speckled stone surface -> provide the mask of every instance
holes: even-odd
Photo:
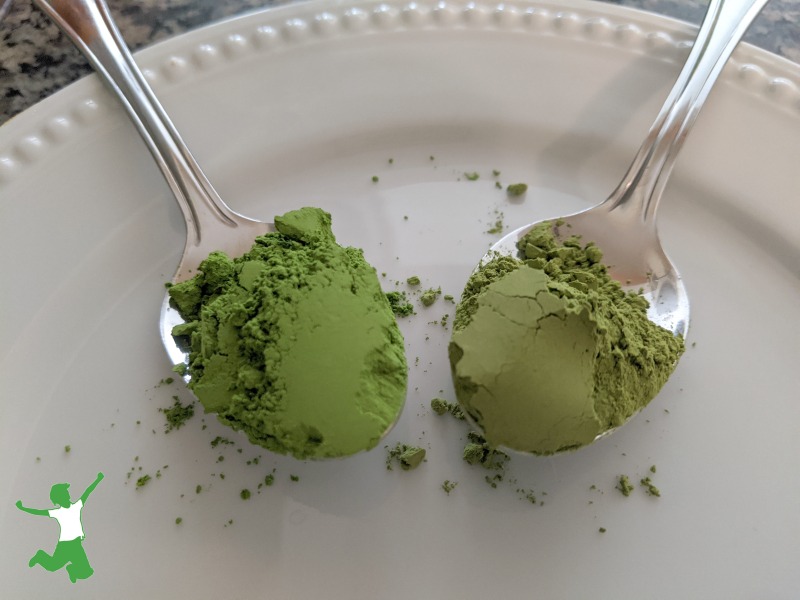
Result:
[[[50,20],[27,0],[13,0],[10,9],[0,24],[0,124],[37,102],[91,71],[86,61]],[[128,44],[135,50],[161,40],[224,18],[268,6],[286,3],[287,0],[140,0],[107,0],[112,13]],[[772,0],[764,9],[746,35],[745,40],[796,62],[800,62],[800,0]],[[707,2],[703,0],[603,0],[609,3],[646,10],[697,24],[702,18]]]

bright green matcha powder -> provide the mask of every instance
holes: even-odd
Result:
[[[188,340],[190,387],[208,412],[217,413],[220,421],[247,434],[249,440],[270,450],[303,459],[345,456],[374,447],[398,416],[406,397],[407,371],[403,339],[374,269],[365,261],[361,250],[336,244],[329,214],[317,208],[303,208],[275,218],[277,232],[258,237],[251,251],[234,260],[222,253],[212,253],[200,266],[197,277],[169,288],[172,302],[186,322],[173,331],[174,336]]]
[[[485,264],[469,280],[457,310],[449,352],[457,399],[480,427],[490,445],[547,455],[584,446],[595,440],[597,436],[620,425],[646,405],[667,381],[684,349],[683,339],[647,320],[647,302],[642,296],[624,291],[608,274],[599,249],[592,243],[584,245],[575,236],[561,244],[555,240],[550,223],[540,224],[518,243],[522,258],[498,257]]]

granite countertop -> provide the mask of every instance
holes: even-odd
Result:
[[[0,125],[15,115],[91,71],[87,62],[48,18],[31,4],[30,0],[13,0],[0,26]],[[286,0],[141,0],[107,0],[113,15],[128,44],[135,50],[161,40],[227,17],[263,7],[285,3]],[[800,0],[772,0],[763,10],[746,35],[744,40],[796,62],[800,61]],[[642,9],[699,24],[708,1],[701,0],[602,0],[609,3]]]

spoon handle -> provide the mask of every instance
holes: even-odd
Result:
[[[231,210],[220,198],[197,164],[136,64],[112,18],[104,0],[34,0],[35,4],[53,19],[64,32],[89,60],[97,72],[122,104],[148,147],[176,198],[184,215],[187,227],[187,247],[200,245],[202,230],[219,223],[235,228],[242,218]]]
[[[626,174],[616,189],[602,205],[609,212],[620,209],[630,210],[630,218],[641,217],[641,223],[655,230],[655,216],[660,199],[679,151],[710,91],[733,51],[749,26],[768,0],[711,0],[707,12],[687,60],[674,86]]]

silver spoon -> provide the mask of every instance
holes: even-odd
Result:
[[[186,222],[187,236],[185,247],[172,283],[186,281],[195,275],[201,262],[213,251],[222,251],[232,257],[239,257],[252,248],[256,237],[275,230],[274,224],[250,219],[235,212],[223,202],[199,167],[134,61],[103,0],[34,0],[35,4],[50,16],[89,60],[94,68],[124,107],[153,156],[180,206]],[[172,333],[174,327],[184,322],[177,311],[171,307],[168,293],[163,300],[159,324],[163,343],[173,365],[188,365],[189,353],[177,345]],[[380,436],[384,438],[400,417],[400,409]],[[190,381],[188,373],[183,379]]]
[[[602,250],[610,275],[627,290],[641,292],[649,302],[648,319],[677,335],[686,336],[690,315],[689,300],[679,272],[663,250],[656,227],[656,212],[677,155],[710,91],[734,49],[751,23],[768,0],[711,0],[707,12],[687,60],[668,97],[623,179],[607,199],[592,208],[571,215],[546,220],[561,223],[552,229],[558,241],[578,234],[584,242],[592,241]],[[538,222],[523,226],[509,233],[491,247],[479,264],[488,262],[498,255],[518,256],[517,242],[536,226]],[[466,413],[471,423],[479,432],[483,429]]]
[[[51,17],[86,57],[123,106],[145,142],[179,204],[185,220],[187,235],[183,254],[171,282],[176,283],[192,278],[197,272],[197,267],[212,251],[221,250],[234,257],[240,256],[250,249],[256,237],[275,230],[273,224],[254,220],[236,213],[223,202],[196,162],[134,61],[103,0],[34,0],[35,4]],[[173,365],[188,364],[188,354],[178,347],[171,333],[174,326],[184,322],[178,312],[169,306],[169,297],[165,294],[159,323],[163,343]]]

